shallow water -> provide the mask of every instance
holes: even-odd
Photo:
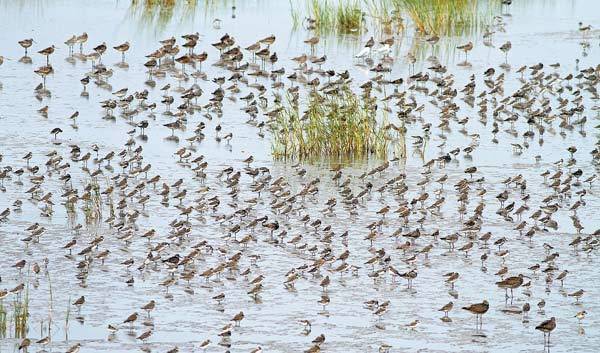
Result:
[[[193,266],[200,273],[242,251],[239,270],[251,269],[249,278],[226,272],[207,281],[197,275],[189,285],[181,278],[167,291],[159,284],[170,276],[162,262],[141,272],[136,270],[148,253],[148,241],[139,236],[150,229],[158,231],[151,244],[168,241],[171,220],[182,219],[175,198],[165,207],[150,185],[143,190],[152,198],[143,208],[130,200],[126,212],[140,211],[130,245],[117,238],[123,235],[103,222],[98,226],[85,226],[77,235],[72,225],[85,222],[80,201],[76,218],[69,216],[60,196],[66,189],[55,171],[45,176],[44,193],[51,191],[55,205],[52,217],[41,217],[42,203],[28,199],[29,177],[5,179],[0,199],[0,210],[10,207],[17,198],[23,201],[22,211],[13,211],[6,222],[0,224],[0,287],[9,289],[29,280],[30,313],[28,337],[36,340],[48,334],[48,320],[52,318],[50,351],[64,351],[75,343],[82,343],[81,352],[129,352],[135,350],[165,352],[177,345],[182,352],[199,351],[199,343],[210,338],[209,352],[225,351],[216,334],[242,309],[246,317],[232,333],[231,352],[248,352],[260,345],[265,352],[294,352],[306,350],[317,335],[325,334],[324,352],[376,352],[383,343],[391,345],[391,352],[417,351],[448,352],[544,351],[542,335],[534,326],[554,315],[558,323],[549,350],[556,352],[594,352],[600,343],[598,247],[589,254],[568,245],[576,236],[568,208],[579,198],[574,192],[586,189],[585,204],[576,211],[586,236],[600,228],[598,184],[573,185],[572,197],[558,201],[561,207],[553,216],[559,230],[538,231],[530,242],[513,229],[520,221],[509,222],[495,213],[500,208],[495,196],[506,189],[503,179],[521,174],[526,181],[530,210],[523,214],[529,228],[534,222],[528,218],[553,192],[539,175],[546,170],[556,171],[553,161],[570,159],[566,147],[577,145],[576,167],[583,170],[582,180],[598,172],[590,154],[597,140],[598,102],[582,89],[587,125],[560,133],[557,123],[547,127],[542,145],[537,132],[522,154],[514,154],[510,143],[522,143],[527,124],[521,118],[514,126],[519,136],[509,135],[510,124],[501,124],[496,143],[491,142],[493,117],[489,113],[487,125],[478,120],[477,110],[456,99],[461,108],[457,118],[471,117],[463,132],[454,119],[443,137],[438,128],[439,110],[430,104],[407,125],[407,160],[393,163],[385,172],[362,180],[357,176],[382,163],[376,160],[354,161],[345,166],[342,179],[351,178],[350,188],[357,195],[369,180],[375,187],[354,209],[344,206],[328,162],[296,165],[297,161],[272,161],[269,135],[261,139],[240,110],[246,103],[225,98],[222,118],[211,112],[212,121],[201,112],[188,117],[187,131],[175,131],[181,142],[173,142],[164,124],[174,120],[162,114],[159,88],[168,83],[178,86],[173,77],[158,79],[154,90],[145,84],[144,55],[157,48],[160,39],[197,31],[204,35],[198,49],[210,53],[203,68],[210,78],[231,73],[211,65],[219,54],[209,45],[228,32],[244,47],[272,33],[278,36],[272,48],[281,58],[276,67],[294,67],[290,58],[306,51],[307,30],[291,30],[288,1],[237,2],[234,19],[229,3],[204,12],[201,6],[192,17],[177,17],[159,29],[150,29],[130,11],[128,1],[68,2],[37,1],[30,5],[1,0],[0,54],[12,59],[0,66],[0,142],[1,166],[25,167],[24,154],[32,151],[31,165],[39,165],[43,174],[48,151],[56,150],[71,166],[72,185],[80,190],[91,179],[78,162],[69,160],[70,143],[79,145],[85,154],[96,143],[102,155],[123,150],[132,126],[123,116],[107,121],[99,102],[113,97],[110,93],[127,86],[130,93],[146,88],[151,92],[148,101],[159,103],[153,118],[146,110],[133,120],[150,120],[145,139],[136,132],[135,143],[143,147],[143,165],[152,164],[149,176],[161,175],[161,182],[171,184],[182,177],[189,194],[182,204],[191,206],[201,185],[210,187],[206,199],[217,195],[222,203],[215,212],[191,213],[192,232],[179,245],[173,244],[161,253],[162,258],[191,252],[192,246],[205,239],[216,251],[202,254]],[[515,70],[523,65],[560,63],[559,76],[599,64],[599,32],[595,29],[588,37],[589,48],[583,48],[578,21],[600,27],[599,4],[594,1],[518,1],[502,16],[507,32],[494,34],[493,47],[482,44],[481,34],[471,38],[443,38],[433,50],[454,77],[459,91],[474,73],[477,77],[477,95],[484,86],[482,73],[491,65],[505,74],[504,94],[508,95],[522,85]],[[484,182],[472,184],[466,219],[481,200],[485,205],[481,234],[491,231],[493,241],[503,236],[509,240],[502,248],[511,251],[504,261],[511,275],[521,273],[532,276],[529,296],[517,288],[512,306],[494,283],[501,278],[493,274],[503,265],[495,246],[476,242],[469,257],[424,234],[406,255],[395,247],[407,240],[390,237],[404,222],[390,212],[370,249],[367,225],[382,218],[376,212],[388,204],[394,211],[402,200],[393,190],[374,191],[402,172],[406,175],[408,201],[428,191],[427,207],[433,203],[438,184],[432,182],[447,173],[443,196],[447,199],[437,215],[427,213],[421,234],[439,229],[442,237],[460,231],[457,192],[452,186],[465,177],[464,169],[471,166],[479,168],[473,179],[484,177]],[[312,179],[320,178],[319,193],[296,203],[290,217],[277,213],[272,204],[282,200],[266,190],[242,224],[266,215],[287,231],[284,245],[272,244],[268,229],[242,230],[235,238],[251,234],[257,239],[245,248],[225,238],[236,221],[218,221],[217,215],[229,215],[258,194],[251,191],[253,179],[242,170],[247,156],[254,155],[253,167],[266,166],[274,179],[284,176],[293,195]],[[82,97],[79,81],[91,69],[91,61],[69,60],[64,40],[86,30],[90,37],[84,53],[104,41],[110,46],[129,40],[133,45],[127,54],[128,69],[118,68],[119,54],[109,48],[102,62],[114,70],[109,89],[89,83],[89,98]],[[330,303],[325,309],[317,303],[321,296],[320,277],[305,273],[292,290],[284,287],[285,273],[316,259],[288,242],[297,235],[303,235],[299,244],[317,245],[320,252],[328,246],[337,257],[346,249],[339,235],[348,230],[349,265],[359,266],[358,275],[333,273],[340,261],[322,267],[321,276],[330,275]],[[325,36],[316,52],[329,56],[324,68],[349,69],[357,86],[374,75],[354,57],[374,30],[354,36]],[[195,144],[195,155],[205,155],[208,177],[204,184],[174,155],[201,120],[207,124],[205,141]],[[423,163],[442,153],[436,146],[446,140],[445,152],[468,145],[474,132],[481,136],[471,159],[461,154],[444,168],[434,167],[424,190],[416,184],[425,179]],[[364,263],[381,247],[391,256],[391,265],[402,273],[416,266],[419,275],[409,290],[405,280],[387,275],[373,281],[371,266]],[[570,271],[563,287],[557,280],[547,286],[544,273],[534,276],[527,268],[545,259],[544,243],[551,244],[560,255],[554,266]],[[84,286],[76,278],[80,251],[99,234],[105,237],[96,253],[108,248],[112,252],[104,264],[93,261]],[[33,89],[41,80],[32,70],[44,64],[44,58],[34,52],[53,43],[59,47],[50,59],[56,73],[46,80],[52,96],[36,99]],[[419,41],[409,30],[396,50],[391,78],[408,76],[410,68],[403,58]],[[475,330],[473,316],[459,307],[485,300],[491,302],[480,332]],[[242,171],[237,199],[233,199],[219,172],[229,166]],[[330,243],[324,242],[323,233],[301,223],[304,213],[330,227],[334,234]],[[391,301],[388,311],[380,320],[363,306],[364,300]],[[16,62],[24,54],[16,41],[32,36],[36,41],[31,51],[32,65]],[[36,221],[47,229],[37,244],[19,241],[30,233],[24,230]],[[90,171],[100,167],[105,174],[98,178],[102,190],[121,169],[115,156],[112,171],[89,162]],[[429,122],[434,126],[423,150],[412,145],[412,135],[424,136],[422,125]],[[472,39],[476,46],[469,54],[470,66],[458,65],[465,59],[454,47]],[[250,280],[262,274],[264,288],[256,302],[249,294]],[[499,69],[505,58],[497,48],[507,40],[511,40],[510,71]],[[519,314],[502,313],[507,307],[519,309],[527,301],[533,306],[526,323]],[[0,341],[0,351],[16,352],[20,341],[10,335]],[[420,254],[412,266],[403,261],[431,242],[435,246],[427,258]],[[214,140],[217,123],[234,136],[230,144]],[[453,292],[443,281],[443,274],[454,270],[461,274]],[[403,233],[416,229],[422,213],[417,204]],[[209,81],[199,81],[204,105],[217,85]],[[455,305],[447,324],[437,310],[451,299]],[[37,276],[26,268],[47,258],[48,268]],[[140,307],[153,298],[158,304],[148,320]],[[141,315],[132,330],[121,322],[135,310]],[[135,339],[150,326],[154,332],[146,344]],[[586,291],[580,303],[565,295],[582,288]],[[312,321],[312,333],[304,336],[299,319]],[[74,237],[78,240],[71,257],[62,246]],[[335,196],[338,202],[332,213],[323,212],[326,202]],[[29,263],[21,275],[12,265],[23,258]],[[80,312],[70,303],[82,295],[87,299]],[[146,177],[142,174],[129,180],[128,192]],[[518,189],[510,188],[510,199],[522,206]],[[583,309],[589,314],[580,326],[574,315]],[[432,98],[412,91],[419,106]],[[210,298],[222,292],[227,296],[221,306]],[[487,271],[482,270],[479,257],[488,252]],[[49,132],[57,126],[65,131],[55,140]],[[417,318],[421,323],[414,331],[404,326]],[[119,332],[109,336],[107,324],[119,325]],[[75,129],[68,118],[75,110],[79,111]],[[132,257],[135,263],[129,271],[121,262]],[[430,67],[429,61],[418,61],[416,71]],[[546,300],[545,312],[537,312],[536,302]],[[35,112],[48,104],[48,119]],[[474,194],[480,186],[488,191],[481,199]],[[457,249],[469,240],[462,234],[456,245]],[[221,29],[213,28],[214,18],[222,19]],[[552,108],[557,106],[556,97],[548,93]],[[261,255],[256,264],[251,263],[250,255]],[[102,219],[107,219],[109,210],[105,204]],[[251,90],[243,86],[239,98]],[[300,168],[306,169],[306,176],[297,175]],[[546,65],[545,74],[555,72]],[[132,287],[124,282],[133,277]],[[31,351],[43,349],[32,344]]]

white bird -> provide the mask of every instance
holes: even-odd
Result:
[[[381,47],[377,49],[376,50],[378,54],[382,54],[384,58],[385,57],[388,57],[391,52],[391,47],[387,44],[386,44]]]
[[[355,58],[364,58],[370,56],[371,50],[371,48],[369,47],[364,47],[356,56],[355,54]]]

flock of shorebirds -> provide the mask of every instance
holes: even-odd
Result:
[[[106,316],[109,339],[118,331],[143,329],[135,335],[143,350],[159,327],[143,318],[168,301],[159,299],[181,289],[188,293],[215,288],[226,278],[247,291],[250,307],[278,283],[291,293],[318,290],[318,314],[327,313],[327,307],[343,289],[337,283],[347,276],[362,279],[361,285],[377,288],[383,283],[406,280],[409,296],[434,288],[418,288],[419,274],[428,271],[429,264],[446,261],[442,255],[479,259],[464,266],[476,267],[500,289],[498,297],[459,303],[463,310],[475,316],[477,334],[483,334],[483,315],[497,307],[527,323],[532,304],[539,308],[536,329],[543,333],[545,348],[561,319],[544,314],[545,299],[530,303],[533,289],[569,288],[565,297],[575,300],[574,316],[581,323],[585,317],[585,289],[568,285],[577,283],[577,273],[560,265],[564,251],[596,256],[600,245],[600,230],[587,229],[578,216],[592,197],[600,158],[599,146],[569,146],[535,179],[516,174],[499,181],[485,175],[475,164],[480,143],[497,145],[520,156],[533,144],[586,132],[589,117],[600,111],[597,103],[600,65],[560,75],[560,64],[535,64],[517,69],[515,78],[494,67],[469,77],[466,84],[459,86],[447,67],[432,59],[430,67],[405,77],[392,77],[394,37],[369,39],[357,56],[358,65],[368,64],[372,78],[357,84],[348,70],[327,69],[328,56],[318,54],[319,36],[306,39],[307,53],[291,58],[295,68],[276,67],[280,57],[274,50],[276,38],[273,34],[243,47],[229,33],[207,46],[198,32],[162,40],[143,62],[148,74],[142,90],[134,91],[126,87],[113,91],[110,82],[118,83],[118,72],[104,64],[111,48],[103,41],[84,54],[89,38],[85,33],[67,38],[68,60],[91,61],[92,67],[81,79],[83,97],[89,97],[90,82],[112,92],[100,105],[106,120],[124,119],[130,128],[117,132],[128,137],[124,146],[88,145],[64,142],[58,137],[69,124],[76,129],[79,112],[75,111],[50,132],[46,153],[32,151],[20,156],[4,149],[0,155],[0,181],[3,193],[16,196],[0,214],[0,230],[15,220],[27,226],[4,236],[28,249],[46,244],[60,254],[55,258],[35,259],[22,252],[2,275],[2,285],[14,282],[14,286],[0,291],[0,299],[24,296],[26,271],[36,277],[51,269],[53,261],[72,261],[79,287],[71,288],[77,299],[72,303],[80,313],[87,305],[83,292],[103,289],[85,285],[102,268],[127,275],[128,287],[151,272],[161,273],[154,298],[142,298],[120,321]],[[292,173],[278,173],[256,163],[254,155],[227,165],[210,165],[201,147],[208,136],[230,146],[234,135],[221,120],[230,106],[240,105],[247,122],[263,138],[285,103],[285,94],[300,102],[303,94],[334,95],[345,84],[353,84],[360,96],[378,95],[380,107],[396,116],[386,127],[390,141],[396,141],[409,128],[412,148],[420,152],[435,138],[439,152],[436,158],[424,160],[419,171],[405,171],[398,166],[404,156],[395,156],[359,173],[339,164],[313,178],[309,168],[299,161],[291,164]],[[238,328],[249,311],[228,308],[229,293],[224,289],[210,298],[227,319],[193,347],[203,351],[217,346],[228,351],[234,346]],[[145,130],[162,128],[168,141],[180,142],[180,135],[192,131],[174,150],[171,173],[159,175],[144,156]],[[458,268],[440,277],[440,288],[448,287],[452,301],[437,302],[443,325],[464,325],[449,318],[459,300],[455,286],[462,278]],[[306,352],[328,351],[327,332],[314,324],[315,311],[298,320],[305,336],[319,330],[307,343]],[[46,79],[56,74],[52,65],[57,48],[53,45],[37,51],[46,63],[33,71],[43,79],[33,92],[42,99],[51,94]],[[56,203],[63,205],[71,219],[83,218],[86,222],[69,224],[71,234],[49,238]],[[385,315],[397,309],[392,300],[357,296],[382,329]],[[298,264],[274,279],[272,264],[264,260],[272,253],[284,254]],[[545,256],[529,258],[529,268],[513,268],[511,258],[530,256],[528,249],[544,247]],[[23,338],[18,344],[19,350],[50,345],[53,337]],[[174,216],[166,228],[152,228],[147,218],[162,213]],[[559,239],[542,243],[538,238],[560,230],[570,239],[568,248],[561,247]],[[18,41],[26,55],[15,65],[32,63],[29,52],[37,42],[31,38]],[[129,41],[112,47],[122,58],[117,67],[126,69]],[[201,68],[210,56],[218,74],[211,78]],[[469,143],[449,146],[453,128]],[[488,230],[491,221],[504,223],[506,231],[499,235]],[[21,211],[39,210],[40,221],[28,222]],[[441,228],[436,225],[448,216],[457,220],[455,228]],[[506,65],[512,45],[508,41],[499,47]],[[415,331],[423,318],[406,322],[405,328]],[[144,248],[144,257],[121,251],[130,248]],[[456,47],[468,58],[473,42]],[[573,225],[558,224],[559,214],[568,215]],[[505,93],[505,80],[513,80],[518,88]],[[574,157],[591,153],[591,162],[578,162]],[[53,114],[47,105],[37,111],[44,118]],[[378,351],[387,353],[394,347],[381,341]],[[423,40],[434,46],[440,38],[432,34]],[[66,349],[74,353],[85,347],[80,342]],[[591,29],[580,24],[580,31],[586,35]],[[340,224],[339,219],[352,219],[352,224]],[[499,267],[491,277],[488,266]],[[409,65],[417,60],[409,54]],[[204,229],[218,229],[214,235]],[[510,314],[502,320],[516,320]],[[177,345],[167,352],[179,352]],[[536,165],[544,158],[535,156]],[[259,345],[252,352],[263,352]]]

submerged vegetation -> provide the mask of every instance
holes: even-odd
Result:
[[[373,155],[381,158],[386,156],[389,142],[385,127],[385,118],[377,120],[377,112],[376,99],[367,95],[358,97],[347,85],[342,85],[337,92],[319,93],[314,91],[309,94],[306,110],[301,114],[297,97],[289,97],[286,104],[271,124],[271,128],[273,136],[273,155],[277,158],[287,158],[310,159],[322,157],[337,158],[363,158]]]

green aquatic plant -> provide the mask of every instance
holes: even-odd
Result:
[[[14,333],[14,338],[23,338],[27,336],[28,327],[29,309],[29,287],[27,286],[26,292],[23,298],[19,296],[13,301],[13,311]]]
[[[498,13],[501,5],[500,0],[389,0],[396,11],[407,14],[416,31],[421,34],[454,35],[462,35],[476,32],[485,26],[490,24],[493,18],[494,14]]]
[[[307,0],[305,10],[301,10],[301,6],[296,7],[292,1],[290,1],[290,7],[293,26],[296,28],[301,25],[313,30],[320,34],[330,33],[347,34],[360,32],[364,26],[364,14],[359,0],[351,0],[336,2],[329,0]]]
[[[8,332],[12,332],[14,338],[22,338],[27,337],[29,316],[29,283],[27,283],[25,289],[25,295],[20,294],[14,295],[12,301],[5,305],[5,300],[0,300],[0,338],[6,338]]]
[[[298,101],[292,97],[288,97],[287,102],[281,107],[280,111],[270,124],[272,135],[272,152],[274,157],[280,159],[295,158],[306,160],[325,158],[336,159],[377,157],[385,158],[388,152],[389,138],[385,127],[386,121],[385,116],[378,120],[378,110],[375,98],[368,95],[358,96],[352,91],[348,85],[343,85],[334,93],[320,93],[314,90],[309,94],[306,104],[306,110],[301,113]]]
[[[0,338],[5,338],[6,336],[7,329],[8,325],[8,314],[4,305],[4,303],[2,299],[0,302]]]
[[[301,25],[320,34],[331,33],[354,33],[360,31],[367,25],[388,35],[401,32],[408,25],[412,27],[420,34],[434,34],[448,36],[470,34],[476,33],[485,26],[491,24],[494,15],[499,13],[501,6],[501,0],[349,0],[345,1],[325,0],[305,0],[306,9],[303,10],[299,2],[290,0],[292,22],[295,28]],[[408,21],[405,25],[405,17]]]
[[[84,199],[83,211],[85,216],[86,224],[97,224],[102,218],[102,200],[100,191],[100,187],[98,183],[97,179],[92,179],[91,184],[90,182],[91,189],[89,193]]]
[[[380,30],[383,34],[388,35],[401,32],[405,29],[404,20],[400,11],[394,6],[390,0],[363,0],[363,7],[364,11],[370,19],[370,23],[374,30]]]

